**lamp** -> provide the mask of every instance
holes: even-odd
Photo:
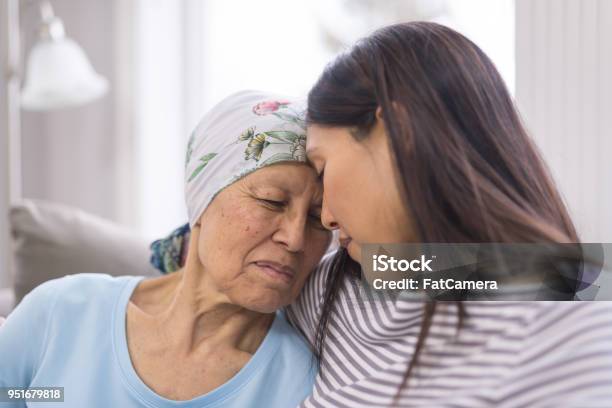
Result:
[[[38,41],[31,50],[27,63],[25,84],[21,94],[21,108],[32,110],[45,110],[61,108],[83,104],[93,100],[105,94],[108,88],[108,81],[95,72],[83,51],[76,42],[65,36],[65,31],[62,21],[54,15],[51,5],[48,1],[40,2],[40,7],[42,18]]]
[[[28,58],[24,87],[20,92],[20,59],[21,47],[19,22],[20,18],[20,0],[2,0],[0,4],[0,30],[5,52],[6,67],[4,71],[5,86],[1,87],[5,93],[6,106],[0,114],[0,123],[6,127],[6,140],[0,140],[4,145],[0,150],[0,163],[6,172],[6,200],[1,204],[6,212],[0,216],[0,288],[10,285],[14,267],[10,249],[11,238],[6,224],[8,208],[22,199],[21,158],[21,129],[20,108],[34,110],[48,110],[85,104],[105,94],[108,88],[108,81],[95,72],[82,49],[72,40],[66,37],[62,21],[54,15],[52,7],[48,0],[38,2],[42,19],[39,32],[39,37]],[[2,274],[4,268],[7,272]]]

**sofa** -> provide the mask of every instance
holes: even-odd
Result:
[[[110,221],[73,207],[41,200],[28,199],[12,206],[9,213],[9,224],[13,240],[14,256],[14,287],[0,290],[0,316],[6,316],[15,305],[32,289],[45,281],[71,274],[87,272],[105,273],[113,276],[126,275],[159,276],[159,272],[149,263],[150,252],[149,241],[127,228]]]

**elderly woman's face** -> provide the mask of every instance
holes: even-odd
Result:
[[[258,312],[268,313],[290,303],[296,298],[309,274],[316,266],[328,247],[331,235],[322,225],[320,219],[322,188],[314,170],[310,166],[299,163],[283,163],[265,167],[254,172],[228,187],[217,195],[200,219],[201,225],[198,244],[198,256],[207,277],[219,293],[226,296],[230,302]]]

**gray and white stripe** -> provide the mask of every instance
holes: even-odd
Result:
[[[367,407],[392,406],[461,407],[612,407],[612,302],[577,302],[475,301],[463,302],[468,315],[462,330],[456,331],[458,313],[456,303],[439,302],[427,340],[419,358],[419,364],[395,402],[393,398],[402,385],[402,379],[413,354],[423,315],[423,302],[401,297],[394,300],[375,294],[373,301],[366,301],[359,281],[347,276],[343,281],[329,321],[329,330],[324,346],[324,356],[313,393],[301,406],[306,407]],[[315,331],[321,311],[324,284],[334,253],[327,255],[308,281],[298,300],[286,310],[289,318],[313,345]]]

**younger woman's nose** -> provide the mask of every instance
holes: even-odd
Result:
[[[321,213],[321,221],[324,227],[331,231],[338,229],[338,225],[333,216],[325,204],[325,201],[323,201]]]

